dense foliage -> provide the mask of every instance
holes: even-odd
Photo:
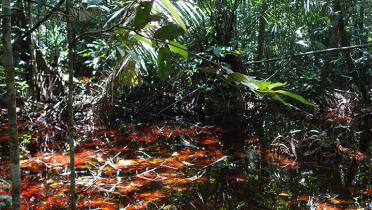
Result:
[[[317,161],[323,164],[340,164],[340,174],[334,175],[346,188],[366,182],[368,177],[356,175],[358,168],[364,169],[370,160],[371,114],[371,85],[372,13],[372,2],[367,0],[331,0],[190,0],[186,1],[160,0],[133,1],[73,0],[3,0],[0,8],[2,23],[0,50],[0,131],[9,131],[9,135],[0,135],[0,154],[5,156],[0,161],[11,161],[12,173],[19,171],[19,158],[25,163],[38,152],[70,151],[70,155],[71,209],[75,209],[79,191],[75,197],[75,165],[77,185],[81,184],[84,167],[74,162],[75,146],[79,155],[93,143],[96,135],[108,142],[119,142],[123,135],[141,141],[132,149],[145,154],[153,152],[151,144],[168,138],[182,143],[172,145],[158,143],[171,158],[162,161],[174,161],[173,157],[187,154],[183,164],[191,164],[188,171],[183,171],[182,177],[206,169],[221,161],[225,162],[210,170],[208,183],[199,183],[196,189],[199,197],[215,198],[214,206],[223,209],[266,208],[289,209],[289,202],[266,199],[282,189],[301,197],[282,180],[274,179],[265,185],[261,197],[240,201],[240,196],[212,180],[220,180],[237,165],[243,169],[246,182],[257,184],[254,176],[270,177],[263,168],[275,174],[281,174],[263,163],[269,156],[282,165],[285,161],[294,168],[297,161]],[[157,124],[165,121],[196,126],[189,131],[160,125],[173,131],[148,132],[141,123]],[[196,161],[197,157],[185,150],[171,152],[181,146],[193,149],[195,153],[203,153],[191,144],[209,145],[211,154],[202,165]],[[99,177],[106,166],[111,164],[109,148],[99,144],[108,161],[96,169],[88,168]],[[198,208],[186,202],[189,195],[181,194],[179,200],[172,200],[172,204],[187,208]],[[224,155],[239,156],[238,147],[245,142],[246,158],[226,160]],[[29,123],[18,139],[16,117]],[[225,197],[211,193],[209,188],[219,188],[215,191],[236,196],[231,202]],[[115,130],[115,134],[106,139],[106,130],[102,136],[100,126]],[[120,166],[119,153],[112,164],[113,169],[126,168],[125,164]],[[262,157],[256,158],[251,150],[258,144]],[[19,208],[16,189],[12,194],[14,209]],[[217,130],[200,128],[199,124],[216,126]],[[220,150],[215,148],[217,136],[224,146]],[[0,207],[12,205],[2,200],[0,187]],[[140,165],[141,160],[136,159],[127,167]],[[32,166],[21,164],[21,169],[32,171]],[[0,173],[0,181],[10,178]],[[257,192],[263,189],[241,189]],[[209,207],[202,199],[200,206]],[[152,162],[147,160],[142,163],[151,166]],[[301,181],[311,186],[311,180]],[[244,161],[254,165],[250,169]],[[353,197],[360,202],[364,197]],[[152,141],[140,135],[151,136]],[[304,179],[304,173],[295,175]],[[110,177],[115,173],[105,171]],[[137,167],[140,171],[148,168]]]

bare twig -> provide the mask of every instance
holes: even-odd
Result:
[[[343,51],[358,48],[365,48],[372,47],[372,43],[365,43],[367,44],[356,45],[344,47],[332,48],[328,48],[328,49],[312,51],[290,55],[274,58],[256,61],[245,62],[246,65],[257,64],[265,62],[271,62],[281,60],[288,59],[296,57],[300,57],[309,55],[326,53],[330,52]]]

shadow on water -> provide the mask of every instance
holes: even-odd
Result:
[[[333,147],[337,148],[337,140],[331,139],[326,135],[336,135],[340,138],[351,135],[353,131],[345,133],[341,126],[329,129],[330,131],[322,134],[317,130],[321,125],[301,120],[297,121],[290,121],[277,116],[266,113],[252,114],[250,118],[240,121],[242,125],[236,125],[228,118],[225,122],[218,124],[222,129],[221,140],[229,158],[207,169],[205,175],[207,181],[198,184],[196,188],[187,193],[184,198],[176,201],[185,209],[330,209],[372,209],[371,197],[372,193],[371,183],[370,158],[359,154],[361,157],[350,155],[345,157],[338,151],[332,151]],[[305,146],[311,138],[319,138],[310,142],[319,148]],[[317,145],[317,141],[327,141]],[[318,133],[310,137],[311,132]],[[339,134],[337,129],[342,130]],[[236,116],[231,117],[236,120]]]

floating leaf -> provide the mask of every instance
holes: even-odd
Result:
[[[122,159],[118,161],[117,165],[122,166],[126,166],[124,167],[130,166],[134,164],[134,161],[132,160],[124,160]]]
[[[322,204],[318,205],[317,210],[341,210],[341,208],[336,207],[329,204],[323,203],[325,204]]]
[[[345,200],[334,198],[329,200],[330,202],[331,203],[337,205],[347,205],[355,203],[351,200]]]
[[[308,202],[310,200],[310,196],[306,195],[300,195],[302,196],[298,196],[296,200],[302,202]]]

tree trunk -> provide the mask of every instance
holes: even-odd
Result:
[[[356,69],[351,50],[344,50],[344,56],[350,73],[356,86],[357,86],[363,97],[364,108],[367,108],[369,105],[369,94],[368,81],[365,79],[369,77],[366,75],[360,76],[361,72]],[[340,12],[340,17],[338,22],[338,26],[341,38],[341,45],[345,47],[346,46],[350,46],[351,42],[345,27],[345,16],[344,11],[342,6],[338,0],[336,0],[336,6]],[[371,135],[368,115],[362,119],[362,125],[363,131],[360,138],[360,144],[359,146],[362,151],[366,152],[368,150],[370,139],[369,141]]]
[[[68,99],[67,103],[68,119],[67,126],[68,124],[67,137],[69,143],[70,151],[69,153],[70,157],[70,210],[76,210],[76,201],[75,178],[75,146],[73,126],[74,123],[73,120],[73,67],[74,69],[73,62],[73,47],[74,39],[73,41],[72,21],[72,17],[71,10],[72,6],[71,4],[71,0],[66,0],[66,15],[67,25],[68,47],[68,71],[69,75],[68,86]]]
[[[13,56],[11,40],[11,15],[10,0],[2,0],[3,22],[2,20],[3,36],[3,63],[6,73],[6,78],[8,110],[8,119],[10,151],[12,186],[11,194],[12,196],[12,210],[20,210],[20,195],[21,191],[20,187],[21,183],[20,164],[19,146],[18,139],[17,123],[16,102],[15,72],[13,61]]]
[[[30,94],[33,98],[33,99],[37,101],[40,100],[40,96],[39,92],[37,88],[36,79],[36,58],[34,50],[34,44],[32,34],[31,32],[28,37],[29,51],[29,59],[28,74],[30,75],[30,79],[29,83],[30,87]],[[31,29],[33,24],[32,17],[32,11],[33,5],[31,1],[27,1],[27,13],[28,29]]]
[[[330,73],[333,65],[331,63],[336,54],[335,52],[330,52],[325,54],[324,59],[324,64],[320,72],[320,91],[323,92],[327,84],[327,80]],[[336,7],[335,5],[333,6],[335,11],[333,11],[332,24],[329,34],[329,37],[327,47],[329,48],[333,48],[337,47],[338,39],[338,19]]]
[[[266,21],[264,16],[266,12],[267,8],[266,0],[262,2],[260,17],[259,18],[259,29],[258,40],[258,44],[257,55],[256,60],[259,61],[263,59],[265,42],[265,37]],[[261,66],[261,62],[258,66],[259,67]]]

